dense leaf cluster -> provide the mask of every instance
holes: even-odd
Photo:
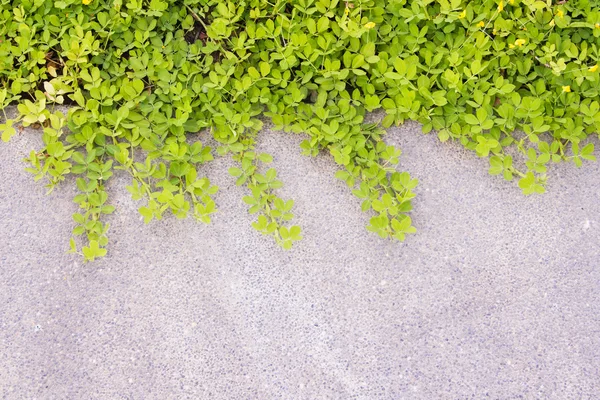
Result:
[[[18,115],[0,125],[3,141],[11,139],[17,123],[42,127],[45,147],[31,153],[28,160],[37,179],[46,178],[51,189],[69,174],[78,174],[76,203],[81,207],[73,234],[88,238],[80,251],[89,261],[106,253],[108,226],[101,217],[114,211],[104,187],[116,168],[132,174],[131,194],[146,203],[138,210],[148,223],[169,211],[181,219],[190,215],[207,224],[216,207],[212,197],[218,188],[202,176],[200,166],[214,159],[212,150],[198,141],[191,142],[186,133],[207,129],[219,143],[218,155],[230,154],[238,164],[229,173],[249,189],[244,200],[258,217],[253,226],[287,248],[302,237],[300,227],[291,225],[293,201],[280,199],[276,193],[282,185],[275,170],[267,167],[272,157],[254,151],[255,137],[267,115],[278,129],[309,135],[301,147],[308,156],[327,150],[342,167],[336,176],[344,181],[362,201],[362,210],[373,212],[368,229],[382,236],[402,240],[415,230],[408,215],[417,181],[395,169],[401,151],[382,141],[383,128],[411,119],[421,123],[425,132],[435,130],[441,141],[453,139],[490,161],[490,173],[516,179],[526,194],[545,191],[547,163],[569,160],[580,166],[583,159],[593,159],[593,145],[580,143],[600,128],[599,83],[600,9],[594,1],[486,0],[235,0],[0,0],[0,110],[17,101]],[[365,113],[382,109],[386,116],[378,123],[365,123]],[[505,149],[510,146],[525,156],[522,168]],[[55,108],[62,103],[70,106],[67,116]],[[72,250],[79,248],[72,239]]]

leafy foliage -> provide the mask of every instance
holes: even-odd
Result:
[[[383,143],[383,129],[410,119],[421,123],[425,132],[436,130],[440,141],[456,140],[481,157],[489,157],[490,173],[511,180],[515,178],[525,194],[544,192],[549,162],[593,160],[593,145],[581,143],[600,128],[599,84],[600,9],[594,1],[486,0],[280,0],[269,2],[262,0],[223,1],[217,0],[5,0],[0,3],[0,110],[16,101],[19,114],[0,125],[4,142],[16,134],[16,123],[43,128],[44,147],[27,158],[36,179],[46,179],[50,190],[72,173],[78,175],[76,203],[80,206],[73,235],[88,238],[80,253],[89,261],[106,254],[108,225],[101,218],[114,211],[104,187],[116,168],[127,171],[133,179],[128,189],[135,199],[146,201],[139,211],[147,223],[169,212],[182,219],[189,215],[206,224],[217,208],[212,198],[218,188],[200,174],[200,166],[213,160],[213,150],[198,141],[191,143],[185,133],[208,129],[220,145],[218,155],[230,154],[238,164],[229,171],[239,185],[247,185],[248,195],[243,198],[257,218],[253,226],[287,249],[302,236],[299,226],[291,225],[293,202],[276,196],[282,184],[275,170],[267,168],[272,156],[255,152],[255,136],[262,126],[261,114],[270,118],[278,129],[309,135],[300,147],[309,156],[327,150],[342,168],[337,174],[362,201],[362,210],[373,212],[368,229],[383,237],[401,240],[415,231],[408,214],[417,181],[396,168],[401,150]],[[365,123],[365,113],[381,109],[386,113],[380,123]],[[521,168],[506,149],[512,145],[525,157]],[[67,116],[55,107],[63,103],[70,106]],[[71,251],[78,252],[77,243],[71,239]]]

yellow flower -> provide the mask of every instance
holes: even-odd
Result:
[[[504,0],[500,0],[499,4],[498,5],[498,10],[499,12],[503,11],[504,6],[503,1]]]
[[[571,92],[571,90],[570,86],[562,86],[563,93],[564,92]]]
[[[478,25],[480,28],[484,28],[485,26],[485,25],[484,21],[480,21]]]
[[[466,10],[463,10],[458,16],[459,19],[462,19],[466,17]]]
[[[513,44],[509,44],[509,48],[511,48],[511,49],[515,47]]]
[[[82,0],[82,4],[87,5],[92,4],[90,3],[94,0]]]
[[[596,29],[600,29],[600,23],[596,23],[595,26]]]
[[[555,25],[555,22],[553,18],[549,23],[549,26],[552,27]]]
[[[350,11],[348,7],[346,7],[344,12],[345,14],[349,14]]]
[[[524,39],[517,39],[514,44],[519,47],[525,44],[526,42],[526,40]]]
[[[596,72],[598,70],[599,66],[597,64],[593,66],[588,69],[589,72]]]
[[[373,22],[369,22],[364,25],[365,28],[370,29],[374,28],[377,25]]]
[[[559,9],[556,14],[557,17],[563,17],[564,15],[563,11]]]

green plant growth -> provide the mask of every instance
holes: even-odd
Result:
[[[455,140],[481,157],[489,158],[491,174],[517,181],[525,194],[543,192],[550,162],[593,160],[593,145],[582,142],[600,128],[599,87],[600,8],[594,0],[543,1],[535,0],[235,0],[1,0],[0,5],[0,110],[15,102],[18,110],[16,118],[5,118],[0,128],[4,142],[16,134],[16,124],[42,128],[44,147],[31,153],[27,160],[36,179],[45,179],[50,190],[73,173],[80,193],[73,199],[80,207],[73,235],[85,237],[82,245],[71,239],[71,249],[89,260],[106,255],[108,226],[102,217],[115,211],[104,186],[118,168],[130,174],[132,198],[142,201],[139,211],[147,223],[170,212],[179,218],[191,217],[208,224],[216,208],[213,196],[218,188],[202,175],[202,165],[213,160],[213,150],[185,135],[205,129],[219,142],[218,155],[230,154],[238,165],[229,170],[236,183],[247,187],[246,203],[257,218],[252,226],[287,249],[301,237],[301,228],[292,224],[293,201],[280,198],[276,190],[283,185],[269,165],[272,156],[255,152],[255,136],[263,125],[261,116],[270,118],[277,129],[308,135],[301,147],[306,156],[328,151],[341,167],[337,174],[362,201],[362,210],[373,213],[368,228],[382,237],[402,240],[415,230],[408,215],[417,181],[396,168],[400,150],[383,142],[384,129],[411,119],[422,124],[424,132],[436,131],[440,141]],[[365,123],[365,113],[382,109],[385,116],[378,123]],[[521,166],[505,151],[510,145],[525,157]],[[69,105],[66,116],[57,105]]]

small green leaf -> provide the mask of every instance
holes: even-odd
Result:
[[[243,171],[239,168],[235,167],[231,167],[230,169],[229,167],[229,173],[231,176],[238,177],[242,175],[243,175]]]

